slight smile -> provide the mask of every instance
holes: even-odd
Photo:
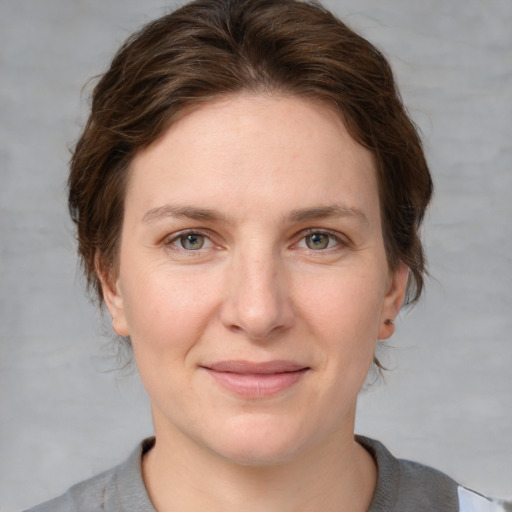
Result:
[[[225,389],[243,398],[265,398],[282,392],[300,381],[310,368],[291,361],[279,360],[260,363],[255,363],[247,361],[234,360],[232,361],[222,361],[200,367],[205,370]]]

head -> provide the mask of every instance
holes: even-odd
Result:
[[[71,161],[69,206],[78,229],[79,249],[89,282],[109,308],[117,334],[131,338],[137,366],[152,401],[156,437],[168,435],[190,450],[207,446],[207,452],[246,464],[274,464],[317,447],[329,453],[328,444],[335,438],[351,442],[357,396],[373,358],[376,342],[393,334],[392,322],[404,300],[415,302],[423,289],[424,259],[418,231],[433,188],[417,132],[404,110],[388,63],[378,50],[317,4],[288,0],[197,0],[151,23],[127,40],[94,90],[90,117]]]
[[[125,42],[94,90],[90,117],[73,153],[69,183],[69,210],[77,226],[79,250],[88,283],[94,289],[100,304],[104,301],[100,273],[115,278],[118,268],[118,253],[123,221],[124,201],[131,163],[139,152],[153,143],[181,116],[192,109],[221,97],[244,92],[259,94],[280,93],[323,103],[339,115],[352,138],[372,153],[377,175],[383,235],[388,263],[392,270],[405,263],[409,272],[405,302],[411,304],[418,300],[423,288],[425,265],[419,229],[432,193],[432,183],[419,136],[402,103],[390,66],[380,51],[318,4],[291,0],[198,0],[149,24]]]

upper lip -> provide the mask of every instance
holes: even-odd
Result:
[[[260,375],[292,372],[307,369],[310,367],[291,361],[285,360],[276,360],[264,362],[253,362],[241,360],[229,360],[225,361],[221,361],[202,366],[205,368],[217,372],[224,372],[242,374],[262,374]]]

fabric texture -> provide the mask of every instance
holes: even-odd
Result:
[[[367,449],[377,463],[378,471],[378,479],[376,489],[368,512],[505,512],[506,509],[499,504],[460,486],[448,476],[434,469],[415,462],[395,458],[380,442],[361,436],[356,436],[357,441]],[[25,512],[156,512],[147,493],[142,477],[141,466],[142,455],[154,446],[154,438],[149,438],[142,442],[126,461],[118,466],[72,487],[67,493],[60,497],[35,507]]]

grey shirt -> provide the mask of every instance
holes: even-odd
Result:
[[[432,468],[413,462],[395,458],[380,442],[357,435],[358,442],[366,448],[376,461],[378,469],[378,479],[376,489],[368,512],[506,512],[504,507],[460,486],[448,476]],[[149,438],[142,442],[126,461],[118,466],[74,486],[62,496],[33,508],[29,512],[156,512],[147,493],[142,477],[141,466],[142,455],[154,445],[154,438]]]

